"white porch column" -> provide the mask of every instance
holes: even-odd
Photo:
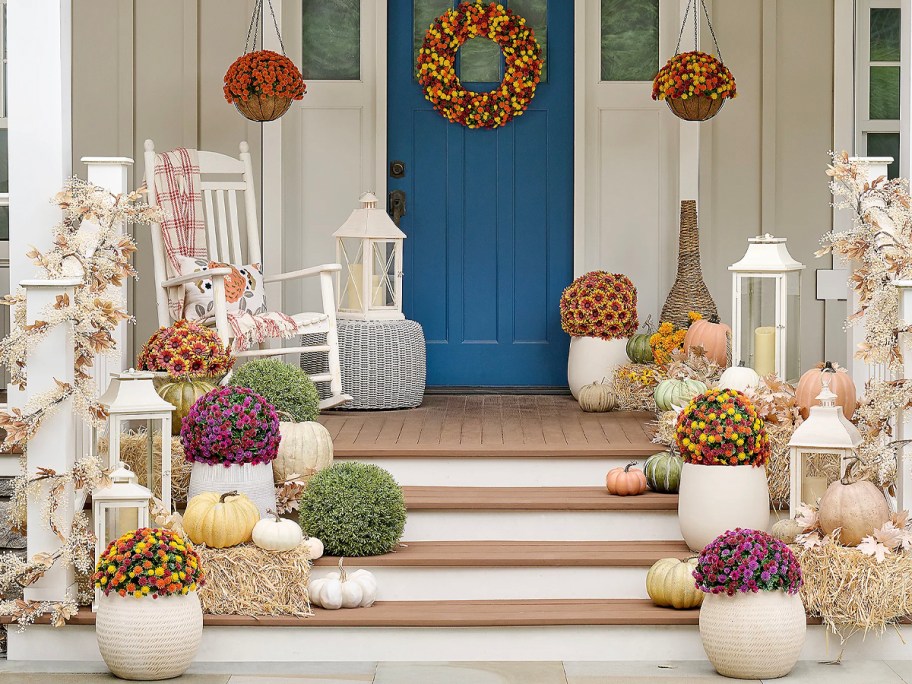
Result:
[[[906,510],[912,507],[912,464],[910,464],[910,455],[912,455],[912,445],[901,445],[896,449],[897,457],[896,494],[897,510]],[[900,326],[912,322],[912,280],[894,281],[895,286],[899,289],[900,299],[899,310]],[[904,440],[912,438],[912,411],[901,411],[896,419],[895,439]],[[909,345],[912,341],[912,334],[902,333],[900,337],[900,348],[904,350],[904,357],[902,374],[903,378],[912,378],[912,354],[909,350]]]

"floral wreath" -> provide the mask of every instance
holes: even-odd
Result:
[[[532,28],[527,26],[524,18],[493,2],[486,6],[479,0],[475,2],[465,2],[439,16],[430,27],[418,56],[417,67],[418,82],[425,88],[425,96],[446,119],[473,128],[495,128],[503,125],[526,110],[540,80],[543,63],[540,46],[536,40]],[[503,52],[505,64],[503,80],[497,88],[488,92],[473,92],[463,87],[455,70],[457,50],[468,40],[477,37],[486,37],[497,43]]]

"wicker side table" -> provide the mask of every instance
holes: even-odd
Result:
[[[388,409],[417,407],[422,403],[426,377],[426,351],[424,333],[419,323],[409,320],[366,321],[339,319],[338,328],[343,391],[354,398],[345,408],[357,409]],[[323,373],[328,371],[325,355],[301,354],[301,367],[309,374]],[[325,335],[303,335],[302,345],[321,344],[325,342]],[[318,388],[321,399],[329,395],[328,383],[319,383]]]

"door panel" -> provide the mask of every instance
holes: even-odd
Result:
[[[472,130],[446,121],[430,106],[415,78],[414,35],[426,29],[414,26],[413,5],[428,5],[420,0],[389,0],[388,159],[406,162],[405,177],[388,179],[389,188],[406,192],[408,208],[400,226],[406,234],[403,286],[405,315],[423,324],[428,344],[428,384],[434,386],[566,386],[566,358],[569,339],[560,328],[558,304],[561,290],[572,278],[573,203],[573,3],[560,0],[523,0],[520,4],[547,11],[547,82],[541,83],[526,113],[495,130]],[[466,83],[474,90],[491,90],[495,83]]]

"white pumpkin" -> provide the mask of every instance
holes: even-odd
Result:
[[[730,367],[723,372],[719,380],[718,387],[722,389],[730,389],[742,392],[747,390],[756,388],[760,382],[760,376],[754,369],[744,366],[742,361],[738,366],[734,366]]]
[[[376,580],[373,574],[363,569],[348,574],[343,565],[343,559],[339,559],[339,572],[331,572],[324,578],[310,581],[308,589],[311,604],[331,610],[342,608],[370,607],[376,599]]]
[[[323,556],[324,550],[324,545],[320,539],[304,535],[303,543],[306,545],[308,552],[308,558],[311,560],[315,560]]]
[[[269,517],[264,518],[257,522],[252,531],[252,539],[255,545],[265,550],[281,552],[296,549],[303,539],[303,533],[299,525],[294,521],[282,518],[273,511],[268,511]]]
[[[279,425],[281,438],[276,458],[272,462],[274,479],[278,482],[284,481],[296,474],[305,482],[317,472],[331,465],[333,460],[333,446],[330,434],[321,423],[308,421],[297,423],[281,421]]]

